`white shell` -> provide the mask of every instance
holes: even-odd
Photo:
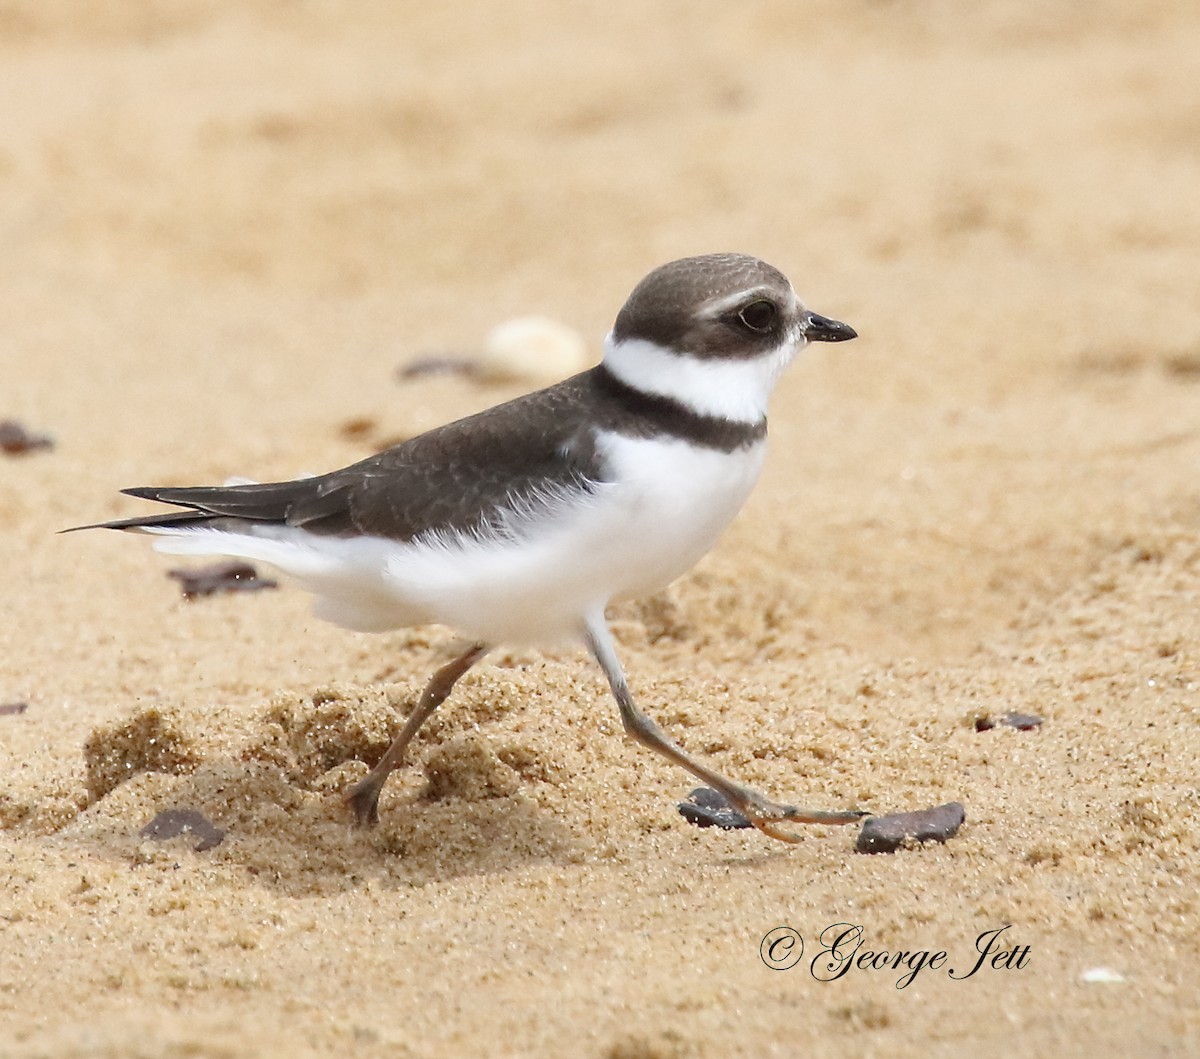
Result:
[[[1118,971],[1112,968],[1101,966],[1086,969],[1080,976],[1081,982],[1089,984],[1118,984],[1125,982],[1125,977]]]
[[[543,316],[526,316],[512,319],[498,325],[487,335],[478,366],[480,377],[494,381],[522,381],[538,384],[552,384],[584,370],[590,363],[586,341],[578,332],[561,322]]]

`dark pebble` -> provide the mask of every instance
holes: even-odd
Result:
[[[170,809],[159,813],[139,831],[139,837],[162,841],[184,834],[191,834],[199,840],[194,847],[196,852],[203,852],[213,848],[222,842],[227,833],[225,829],[218,828],[198,811],[191,809]]]
[[[167,575],[179,581],[183,597],[189,600],[199,596],[207,596],[223,592],[250,591],[278,588],[278,583],[272,579],[261,578],[251,564],[238,561],[218,563],[195,569],[171,569]]]
[[[855,847],[857,852],[870,854],[895,852],[909,837],[919,842],[933,841],[944,842],[955,835],[965,820],[965,809],[960,802],[952,802],[934,808],[868,818],[860,831]]]
[[[24,714],[28,709],[28,703],[22,702],[14,702],[16,703],[0,704],[0,716]]]
[[[749,828],[753,826],[749,819],[731,807],[718,791],[704,786],[693,790],[686,801],[678,804],[678,811],[689,823],[699,827],[716,827],[728,830]]]
[[[36,450],[53,448],[54,442],[49,436],[32,434],[17,420],[7,419],[0,422],[0,450],[9,455],[20,455]]]
[[[1010,712],[998,717],[984,715],[976,718],[974,723],[975,731],[980,732],[987,731],[997,727],[1009,727],[1023,731],[1035,729],[1043,723],[1043,718],[1037,715],[1014,712]]]

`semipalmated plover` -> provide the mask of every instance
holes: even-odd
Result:
[[[713,771],[672,742],[633,702],[605,616],[609,603],[658,591],[693,566],[740,510],[760,473],[766,449],[768,400],[781,373],[808,342],[839,342],[857,337],[852,327],[806,310],[783,273],[760,260],[738,253],[680,259],[655,269],[637,285],[614,321],[601,364],[556,384],[428,432],[341,470],[288,482],[201,487],[127,489],[129,495],[174,504],[181,510],[102,523],[107,528],[154,534],[160,551],[237,557],[269,563],[314,594],[316,615],[353,630],[380,631],[431,622],[451,626],[468,637],[472,646],[435,672],[398,737],[374,769],[346,793],[359,823],[376,822],[381,788],[417,731],[465,672],[497,644],[526,645],[576,638],[586,645],[608,679],[626,734],[702,779],[762,831],[779,839],[797,840],[781,823],[851,823],[862,812],[808,810],[777,803]]]

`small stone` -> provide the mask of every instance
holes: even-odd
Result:
[[[367,416],[358,416],[345,421],[339,429],[340,435],[345,439],[351,441],[360,441],[365,439],[379,428],[376,420]]]
[[[13,702],[15,703],[0,704],[0,716],[20,715],[25,713],[28,709],[28,703],[22,702]]]
[[[199,596],[207,596],[223,592],[252,591],[278,588],[278,583],[271,579],[259,577],[255,567],[248,563],[237,561],[228,561],[193,569],[171,569],[166,574],[179,581],[184,598],[190,600]]]
[[[960,802],[951,802],[938,807],[882,816],[873,816],[866,820],[859,834],[855,847],[857,852],[870,854],[895,852],[909,837],[919,842],[933,841],[944,842],[955,835],[965,820],[965,809]]]
[[[408,380],[433,375],[445,375],[450,374],[473,375],[478,371],[478,364],[468,356],[447,354],[431,354],[414,359],[397,369],[397,377],[401,380]]]
[[[1125,982],[1125,977],[1119,971],[1108,967],[1100,966],[1087,969],[1080,976],[1080,981],[1087,984],[1119,984]]]
[[[32,434],[18,421],[11,419],[0,421],[0,450],[9,455],[22,455],[36,450],[53,448],[55,442],[49,436]]]
[[[749,828],[753,826],[750,820],[730,806],[723,796],[716,790],[705,787],[698,787],[690,793],[687,800],[678,804],[677,809],[686,821],[698,827],[716,827],[727,830]]]
[[[974,721],[974,727],[977,732],[987,731],[997,727],[1009,727],[1023,731],[1037,729],[1043,722],[1043,718],[1037,715],[1014,712],[1009,712],[997,717],[992,717],[986,714],[976,717]]]
[[[217,827],[197,810],[191,809],[170,809],[159,813],[139,831],[139,837],[162,841],[184,834],[191,834],[199,840],[193,849],[197,852],[204,852],[220,844],[226,835],[226,830]]]

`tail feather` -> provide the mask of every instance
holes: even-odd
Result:
[[[67,528],[58,532],[66,533],[99,528],[131,531],[144,530],[183,528],[199,528],[213,521],[213,516],[201,510],[186,510],[146,516],[140,516]]]
[[[349,494],[353,486],[353,479],[342,479],[334,474],[274,483],[257,483],[204,487],[139,487],[122,490],[128,495],[189,508],[206,515],[307,527],[316,532],[338,533],[350,519]]]
[[[314,532],[337,535],[350,524],[349,496],[353,482],[327,475],[274,483],[248,483],[235,485],[188,487],[138,487],[121,490],[127,495],[190,509],[81,526],[72,529],[108,528],[125,530],[194,529],[216,526],[224,520],[306,527]]]
[[[312,490],[312,479],[276,483],[252,483],[228,486],[168,487],[138,487],[121,490],[126,495],[194,509],[204,513],[271,521],[284,521],[301,494]]]
[[[289,522],[302,496],[312,490],[311,479],[301,479],[292,482],[205,487],[136,487],[122,490],[126,495],[175,505],[183,509],[159,514],[139,516],[70,528],[62,532],[99,528],[126,530],[198,529],[216,524],[222,518],[245,519],[258,522]]]

